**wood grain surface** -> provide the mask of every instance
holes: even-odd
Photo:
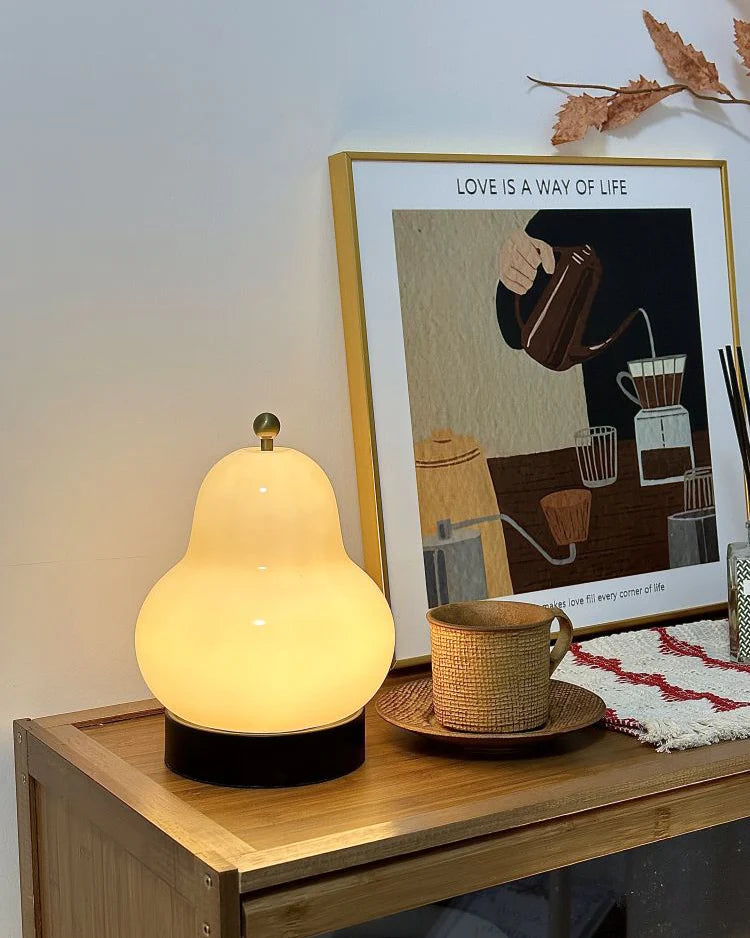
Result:
[[[14,736],[15,772],[20,888],[21,896],[21,919],[24,936],[41,936],[41,906],[39,900],[37,807],[36,789],[38,784],[29,771],[28,746],[28,733],[23,721],[15,721],[13,727]]]
[[[622,734],[595,728],[564,737],[548,752],[521,759],[464,758],[453,752],[439,750],[383,722],[370,706],[368,710],[368,754],[364,767],[347,777],[305,788],[281,790],[236,790],[211,787],[176,777],[162,762],[163,719],[159,716],[87,727],[84,734],[164,790],[224,828],[248,847],[244,856],[238,858],[241,891],[265,888],[309,876],[315,876],[357,865],[555,819],[581,812],[680,789],[684,786],[745,773],[750,786],[750,741],[727,743],[681,753],[661,754]],[[616,829],[611,832],[613,850],[619,849]]]
[[[250,848],[227,830],[169,793],[69,724],[45,728],[31,720],[16,721],[16,731],[26,730],[26,763],[35,798],[30,810],[35,833],[32,851],[35,919],[32,927],[29,915],[23,918],[24,938],[69,938],[103,934],[78,921],[79,917],[108,897],[101,909],[110,909],[120,887],[100,882],[101,864],[93,864],[84,842],[98,838],[116,851],[115,867],[131,887],[134,875],[144,888],[169,893],[172,901],[191,909],[196,923],[221,938],[239,938],[239,877],[236,859]],[[137,917],[134,904],[132,926],[142,926],[132,933],[148,938],[162,938],[156,923]],[[19,817],[25,810],[21,794],[18,799]],[[194,932],[175,931],[175,938]],[[148,910],[159,901],[147,902]]]
[[[41,881],[44,885],[43,922],[39,935],[60,938],[182,938],[189,935],[200,936],[203,922],[192,904],[113,839],[105,835],[99,827],[73,809],[67,801],[40,788],[38,809],[40,818],[39,859]]]
[[[737,776],[725,782],[713,782],[589,812],[576,814],[547,823],[523,826],[490,837],[471,839],[451,846],[346,871],[338,875],[289,884],[248,899],[242,905],[245,938],[304,938],[325,931],[365,922],[423,904],[450,898],[519,878],[653,842],[723,822],[740,819],[747,815],[750,778]]]
[[[302,938],[520,877],[745,817],[750,813],[750,741],[727,743],[683,753],[659,754],[628,737],[595,727],[560,739],[550,750],[525,758],[467,758],[430,745],[385,723],[368,707],[368,757],[364,766],[349,777],[292,790],[233,790],[207,786],[174,776],[163,764],[163,715],[150,700],[139,705],[119,705],[41,722],[21,721],[19,810],[25,889],[24,938],[81,938],[137,934],[147,938],[181,938],[198,933],[215,938],[238,938],[242,921],[245,938]],[[25,773],[33,798],[22,787]]]

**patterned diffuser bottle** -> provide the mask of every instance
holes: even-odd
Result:
[[[733,660],[750,664],[750,520],[746,524],[746,537],[744,541],[729,544],[727,554],[728,594],[728,608],[730,643],[730,654]]]

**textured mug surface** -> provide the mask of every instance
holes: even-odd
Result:
[[[471,732],[504,733],[535,729],[545,724],[549,716],[550,678],[570,646],[572,639],[572,623],[562,611],[533,604],[510,601],[478,601],[453,603],[430,610],[427,615],[430,628],[432,652],[433,700],[436,718],[446,727]],[[556,618],[561,628],[554,646],[550,650],[550,628]]]

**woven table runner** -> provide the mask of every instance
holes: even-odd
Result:
[[[605,722],[612,729],[630,734],[664,752],[698,747],[725,740],[750,738],[750,665],[741,665],[730,661],[727,620],[718,620],[652,628],[604,636],[574,644],[556,672],[555,677],[587,688],[599,695],[607,706]]]

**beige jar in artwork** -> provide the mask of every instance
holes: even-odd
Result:
[[[422,538],[426,544],[436,537],[438,521],[449,519],[454,523],[498,514],[500,510],[484,452],[477,440],[469,436],[457,435],[447,429],[434,431],[430,438],[415,443],[415,460]],[[501,521],[477,523],[475,530],[480,534],[484,559],[487,593],[488,597],[507,596],[513,593],[503,529]]]

